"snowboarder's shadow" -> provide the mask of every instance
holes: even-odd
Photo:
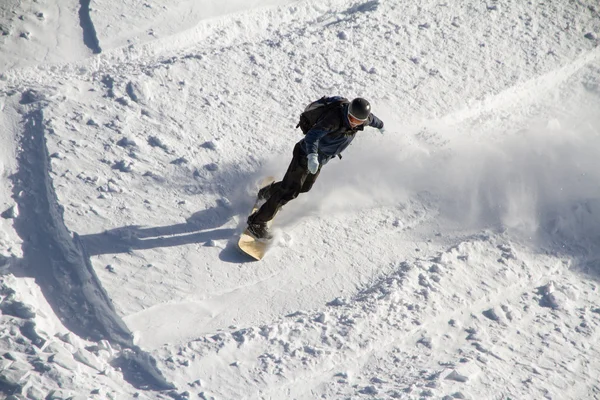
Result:
[[[99,233],[79,236],[87,252],[91,256],[105,254],[129,253],[134,250],[150,249],[160,247],[168,247],[202,243],[206,245],[213,245],[215,241],[229,239],[235,234],[236,230],[231,228],[218,229],[230,220],[234,215],[232,208],[220,205],[194,213],[183,223],[159,227],[144,227],[137,225],[133,225],[117,228]]]

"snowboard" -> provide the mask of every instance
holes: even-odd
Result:
[[[238,242],[238,246],[241,251],[255,260],[260,261],[265,255],[271,242],[269,239],[258,239],[251,235],[246,228],[242,234],[241,234]],[[267,177],[259,184],[259,190],[269,185],[276,180],[274,177]],[[257,195],[257,198],[250,213],[250,215],[259,209],[261,202]],[[272,221],[268,221],[267,226],[270,227]]]

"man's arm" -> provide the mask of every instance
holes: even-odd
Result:
[[[371,113],[369,116],[367,124],[368,125],[375,128],[380,129],[384,128],[384,124],[382,120],[381,120],[373,114]]]
[[[305,138],[305,142],[306,146],[307,154],[318,153],[319,140],[331,132],[335,130],[340,126],[337,125],[338,118],[334,111],[331,111],[324,116],[306,133]]]
[[[305,136],[306,149],[308,154],[314,153],[318,153],[318,148],[319,140],[326,135],[327,135],[328,131],[323,128],[324,127],[315,126],[308,131]]]

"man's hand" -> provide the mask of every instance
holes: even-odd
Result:
[[[308,164],[308,169],[311,174],[316,174],[316,171],[317,173],[319,167],[318,154],[314,153],[312,153],[307,156]]]
[[[384,129],[383,127],[379,129],[379,131],[381,134],[385,134],[386,130],[385,132],[385,127]]]

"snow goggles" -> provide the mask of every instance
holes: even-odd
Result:
[[[368,119],[360,119],[356,117],[349,112],[348,113],[348,118],[349,122],[353,125],[359,125],[365,122]]]

